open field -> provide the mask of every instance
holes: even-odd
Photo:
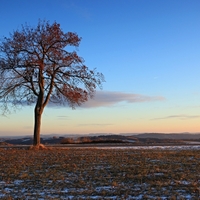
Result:
[[[31,150],[12,148],[0,148],[0,199],[95,199],[175,199],[200,199],[200,147],[195,147],[190,146],[186,147],[171,147],[161,148],[153,147],[147,148],[143,147],[131,148],[116,147],[108,148],[104,147],[94,148],[53,148],[50,150]]]

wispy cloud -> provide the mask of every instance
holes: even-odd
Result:
[[[94,124],[80,124],[76,125],[79,127],[84,126],[99,126],[103,127],[106,126],[110,126],[114,124],[106,124],[100,123],[102,124],[96,123],[92,123]]]
[[[60,116],[57,116],[57,119],[60,120],[69,120],[69,117],[64,115]]]
[[[154,118],[150,120],[162,120],[169,119],[173,119],[176,118],[174,119],[184,120],[198,118],[200,118],[200,115],[186,115],[182,114],[184,115],[172,115],[158,118]]]
[[[132,103],[150,102],[155,101],[161,101],[165,100],[165,98],[161,96],[149,96],[140,94],[128,93],[121,92],[105,91],[98,91],[93,99],[90,100],[82,105],[81,107],[89,108],[96,107],[108,107],[116,104],[121,102]]]

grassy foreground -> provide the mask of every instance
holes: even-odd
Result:
[[[169,150],[153,149],[149,150],[119,149],[78,148],[59,149],[55,149],[49,150],[38,150],[0,149],[0,199],[175,199],[200,199],[200,150]]]

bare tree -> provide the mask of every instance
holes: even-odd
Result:
[[[78,47],[81,40],[81,38],[75,33],[70,32],[64,33],[57,22],[51,24],[47,21],[39,21],[37,27],[31,27],[27,25],[22,25],[22,29],[15,31],[8,37],[3,38],[0,43],[0,102],[3,114],[7,114],[12,108],[16,108],[20,105],[35,103],[34,116],[35,116],[34,133],[34,140],[33,145],[40,145],[40,131],[42,114],[45,107],[49,102],[66,105],[66,103],[73,108],[93,97],[95,91],[97,86],[101,87],[104,77],[102,73],[96,72],[96,70],[89,70],[87,66],[84,65],[84,60],[77,55],[76,48],[72,51],[69,51],[68,47]]]

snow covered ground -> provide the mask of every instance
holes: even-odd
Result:
[[[186,146],[167,146],[113,147],[69,148],[61,149],[57,148],[50,150],[44,150],[38,151],[30,150],[8,149],[0,149],[0,199],[61,199],[128,199],[126,200],[160,199],[164,200],[169,199],[175,199],[179,200],[184,199],[200,199],[200,146],[184,145]]]

